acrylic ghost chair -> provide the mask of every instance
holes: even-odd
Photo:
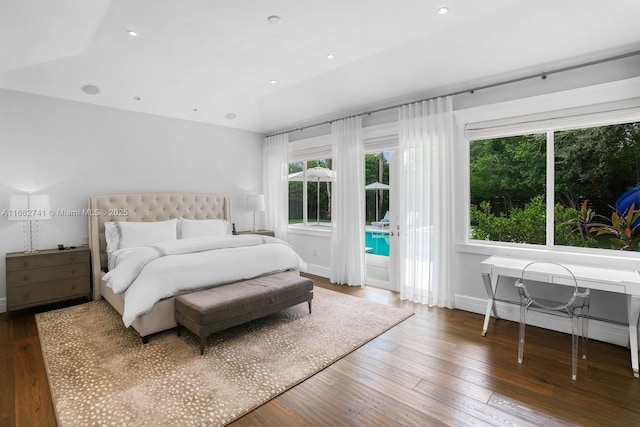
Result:
[[[535,261],[525,265],[520,278],[515,281],[520,297],[520,313],[518,361],[522,365],[525,339],[526,313],[530,310],[562,315],[571,319],[572,339],[572,380],[577,380],[577,360],[579,341],[580,336],[582,343],[582,358],[586,360],[588,336],[588,316],[590,297],[590,290],[579,288],[575,276],[567,267],[555,262],[545,261]]]

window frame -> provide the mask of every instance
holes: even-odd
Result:
[[[302,188],[303,195],[302,196],[302,202],[303,204],[302,209],[303,217],[301,223],[288,224],[289,228],[301,228],[301,227],[324,232],[325,230],[313,225],[309,219],[309,184],[313,184],[313,181],[308,180],[307,174],[308,168],[309,170],[308,162],[320,161],[321,160],[326,162],[332,158],[326,157],[324,158],[318,158],[302,160],[290,160],[289,165],[292,163],[302,163],[303,167],[301,171],[303,173]],[[325,183],[327,181],[321,181],[321,183]],[[289,204],[291,199],[289,197]]]
[[[464,177],[466,184],[466,203],[463,230],[465,230],[461,245],[467,248],[466,252],[494,253],[490,251],[501,248],[518,251],[540,250],[612,256],[619,258],[637,257],[637,251],[617,251],[601,248],[588,248],[555,244],[555,220],[554,215],[555,191],[547,191],[555,189],[555,132],[566,130],[596,127],[640,121],[640,97],[624,100],[542,112],[518,116],[505,116],[482,121],[460,121],[458,127],[464,141],[465,165]],[[469,206],[470,194],[470,144],[477,140],[546,132],[546,143],[546,219],[546,244],[517,243],[471,239]]]

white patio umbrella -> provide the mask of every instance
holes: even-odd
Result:
[[[365,186],[366,191],[367,190],[389,190],[389,185],[387,184],[382,183],[378,182],[374,182]],[[376,220],[379,220],[379,214],[378,191],[376,191]]]
[[[320,188],[319,186],[320,182],[328,182],[333,181],[335,176],[335,172],[329,169],[322,167],[315,167],[307,169],[307,181],[313,181],[317,182],[317,225],[319,225],[319,210],[319,198]],[[288,181],[304,181],[304,171],[299,171],[288,175]]]

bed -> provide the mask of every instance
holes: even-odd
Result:
[[[89,199],[88,219],[89,233],[89,242],[92,258],[93,298],[97,300],[103,298],[107,301],[122,315],[124,320],[127,315],[125,307],[125,294],[131,292],[114,292],[113,278],[109,278],[109,287],[104,278],[114,274],[115,269],[107,274],[109,264],[107,253],[107,237],[109,230],[105,234],[105,224],[111,229],[115,222],[121,227],[131,227],[135,224],[121,224],[126,222],[149,223],[164,224],[170,220],[190,222],[188,220],[223,220],[230,221],[230,207],[229,198],[223,195],[184,193],[143,193],[139,194],[115,194],[94,196]],[[125,326],[130,326],[140,334],[144,342],[152,334],[176,327],[174,315],[174,299],[179,293],[171,297],[164,298],[154,303],[150,311],[137,315],[134,320],[125,322]],[[245,239],[249,238],[272,239],[272,237],[254,236],[230,236],[229,238]],[[226,269],[219,268],[220,276],[225,276],[228,283],[234,282],[224,274]],[[302,265],[293,265],[285,270],[299,270]],[[208,287],[221,285],[212,278],[212,284]],[[260,274],[272,274],[276,271],[265,271]],[[214,221],[202,221],[194,224],[206,223]],[[198,289],[204,289],[202,283]],[[182,293],[190,291],[185,289]]]

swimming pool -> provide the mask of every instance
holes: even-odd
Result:
[[[379,231],[367,230],[365,233],[365,246],[373,249],[369,253],[378,255],[389,256],[389,233],[386,231]]]

